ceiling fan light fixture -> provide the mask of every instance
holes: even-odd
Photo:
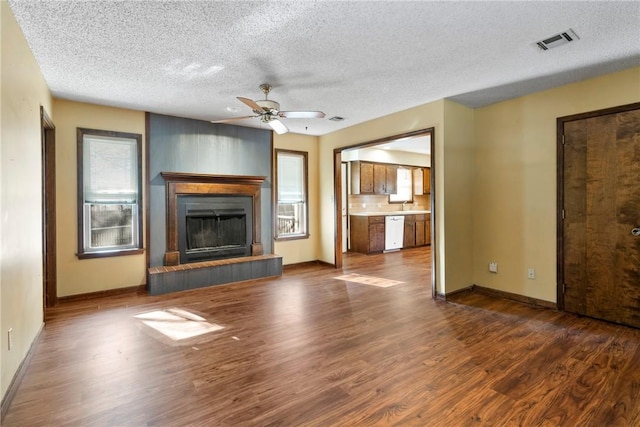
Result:
[[[277,134],[283,134],[288,132],[289,130],[283,123],[276,119],[271,119],[266,121]]]
[[[212,123],[223,123],[242,120],[250,118],[260,118],[260,121],[269,125],[276,133],[281,134],[287,133],[290,130],[277,118],[299,118],[303,119],[320,118],[324,118],[325,114],[320,111],[280,111],[280,104],[276,101],[268,99],[268,95],[272,87],[268,84],[263,84],[259,86],[265,96],[265,99],[255,100],[243,97],[235,97],[241,102],[250,108],[255,115],[253,116],[234,117],[234,118],[212,121]]]
[[[271,100],[266,99],[262,100],[256,100],[255,103],[259,105],[263,110],[274,112],[274,114],[278,112],[280,108],[280,104],[278,102]]]

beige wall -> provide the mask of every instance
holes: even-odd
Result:
[[[141,285],[146,283],[146,258],[145,254],[79,260],[76,255],[77,251],[77,146],[76,128],[80,127],[142,134],[144,142],[145,124],[145,112],[121,109],[55,99],[54,103],[56,134],[56,167],[57,239],[57,285],[59,297]]]
[[[442,186],[437,187],[436,213],[444,212],[438,216],[436,226],[442,239],[444,257],[438,261],[444,268],[443,286],[439,291],[447,293],[470,286],[473,282],[473,233],[472,214],[475,208],[473,204],[474,166],[475,149],[474,144],[474,111],[468,108],[450,101],[444,101],[444,143],[440,153],[443,158],[437,165],[436,174],[441,177]]]
[[[640,101],[640,67],[537,93],[478,109],[475,113],[475,138],[476,142],[473,217],[473,275],[475,284],[553,302],[556,302],[556,118]],[[498,261],[498,274],[488,273],[488,261]],[[527,268],[535,268],[535,280],[527,280]]]
[[[280,135],[274,134],[274,148],[308,152],[308,172],[309,230],[310,235],[308,239],[303,239],[283,241],[274,241],[274,253],[282,256],[284,265],[318,260],[318,252],[320,225],[318,211],[318,137],[289,133]],[[275,182],[273,187],[275,192]]]
[[[0,8],[0,59],[0,239],[0,372],[1,394],[3,398],[13,378],[43,324],[42,217],[41,153],[40,106],[44,107],[49,116],[53,117],[51,96],[41,73],[6,1],[0,1]],[[13,347],[8,351],[7,332],[10,327],[13,331]]]

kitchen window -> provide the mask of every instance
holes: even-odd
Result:
[[[276,211],[275,238],[279,240],[302,238],[308,238],[308,194],[307,190],[308,174],[308,161],[306,152],[277,149],[276,154]]]
[[[142,199],[142,177],[141,166],[142,136],[137,134],[89,129],[77,128],[78,184],[78,258],[90,258],[141,253],[142,237],[141,213]]]

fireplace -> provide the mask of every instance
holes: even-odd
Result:
[[[282,275],[282,257],[275,254],[264,254],[261,239],[261,186],[266,177],[189,174],[162,171],[161,176],[165,179],[167,203],[167,246],[163,266],[149,267],[147,280],[149,293],[154,295]]]
[[[178,196],[178,246],[181,264],[212,260],[247,256],[251,255],[252,217],[252,202],[251,197],[245,196]]]
[[[162,177],[166,180],[167,194],[167,249],[165,253],[164,266],[171,266],[213,260],[262,255],[261,231],[260,188],[266,177],[191,174],[168,172],[161,172]]]

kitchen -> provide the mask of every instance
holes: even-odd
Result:
[[[342,152],[342,160],[343,176],[347,177],[343,182],[343,231],[343,252],[374,253],[397,251],[403,249],[431,245],[431,187],[430,158],[431,134],[412,137],[395,140],[371,147],[359,148]]]

